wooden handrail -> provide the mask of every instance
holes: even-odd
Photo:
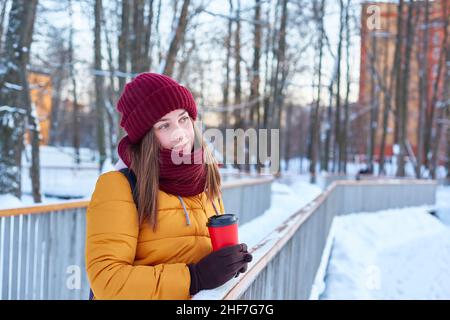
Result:
[[[67,209],[80,208],[87,207],[90,201],[88,200],[67,200],[61,203],[47,204],[36,204],[31,206],[27,206],[16,208],[4,209],[0,209],[0,217],[15,216],[19,215],[36,214],[41,214],[53,211],[63,210]]]
[[[41,214],[53,211],[63,210],[65,209],[82,208],[87,207],[91,199],[84,199],[82,200],[66,200],[61,202],[50,204],[37,204],[29,206],[25,206],[17,208],[0,209],[0,217],[15,216],[19,215],[36,214]],[[226,189],[238,187],[243,186],[258,185],[259,184],[272,182],[274,179],[273,177],[269,177],[265,178],[261,177],[262,178],[257,178],[241,180],[231,181],[225,181],[222,185],[222,189]]]

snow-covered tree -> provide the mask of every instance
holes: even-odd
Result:
[[[4,53],[0,59],[0,194],[10,193],[20,198],[21,194],[21,158],[27,115],[31,116],[31,105],[29,96],[26,69],[29,59],[29,53],[32,37],[37,4],[38,0],[16,0],[12,2],[8,23],[4,48]]]

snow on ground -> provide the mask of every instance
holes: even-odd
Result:
[[[61,166],[76,165],[75,159],[74,148],[70,147],[64,147],[48,146],[44,145],[40,147],[40,160],[41,166]],[[97,151],[86,148],[79,148],[80,156],[80,164],[78,164],[78,167],[98,167],[98,160]],[[31,146],[26,144],[25,152],[23,153],[22,162],[23,164],[28,165],[31,163]]]
[[[74,148],[68,147],[40,146],[40,153],[41,175],[41,193],[48,199],[60,197],[68,199],[71,198],[81,198],[90,196],[94,190],[95,184],[99,174],[98,164],[96,156],[96,152],[85,148],[80,148],[80,164],[75,163]],[[28,144],[26,150],[23,154],[22,186],[24,195],[31,194],[31,179],[29,173],[29,169],[31,158],[31,150]]]
[[[440,220],[428,213],[428,207],[413,207],[407,208],[381,211],[373,213],[359,213],[336,217],[333,222],[332,231],[333,238],[331,254],[326,271],[324,292],[320,295],[320,299],[450,299],[450,274],[447,269],[450,264],[450,228],[443,224]],[[315,287],[321,287],[316,282]]]
[[[257,244],[290,216],[318,196],[322,191],[319,187],[300,181],[296,181],[290,186],[276,182],[272,183],[271,207],[262,215],[239,227],[239,238],[241,242],[245,242],[248,246],[250,248]]]
[[[7,208],[11,208],[23,206],[23,202],[19,199],[11,194],[2,194],[4,195],[0,195],[0,209]]]

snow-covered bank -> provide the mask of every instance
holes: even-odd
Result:
[[[450,299],[450,274],[447,269],[450,264],[450,228],[428,213],[427,206],[381,211],[374,213],[359,213],[334,218],[332,229],[333,237],[331,254],[326,270],[324,293],[320,294],[320,299]]]
[[[320,188],[314,185],[301,181],[296,181],[290,186],[276,182],[272,183],[271,207],[263,213],[264,214],[239,227],[239,237],[241,242],[247,243],[249,248],[250,248],[257,244],[290,216],[301,208],[306,205],[322,192]]]

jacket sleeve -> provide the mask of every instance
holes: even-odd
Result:
[[[85,253],[87,274],[95,299],[189,299],[190,275],[187,265],[183,263],[169,264],[160,264],[152,266],[133,266],[135,257],[139,228],[137,210],[133,200],[128,180],[119,172],[108,172],[99,177],[86,214],[86,242]]]

